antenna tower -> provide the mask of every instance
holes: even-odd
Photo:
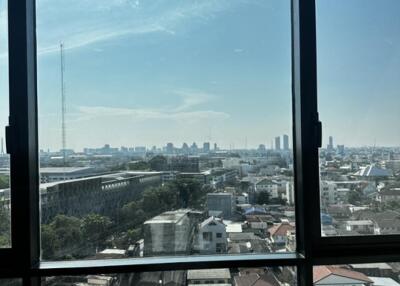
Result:
[[[62,150],[63,162],[63,166],[65,169],[66,163],[66,126],[65,122],[66,106],[66,94],[64,78],[65,66],[64,50],[64,46],[63,42],[60,42],[60,72],[61,78],[60,76],[61,83],[60,81],[61,91],[61,102],[62,104],[61,109],[62,121],[61,119],[62,139]],[[65,171],[64,173],[64,180],[65,178]]]

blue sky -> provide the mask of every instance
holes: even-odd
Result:
[[[108,143],[114,146],[163,145],[168,141],[177,144],[210,141],[224,147],[255,147],[262,143],[269,145],[275,136],[291,132],[290,4],[288,0],[137,0],[37,0],[39,121],[40,148],[60,149],[61,138],[59,41],[65,44],[66,69],[65,76],[67,95],[67,147],[79,150],[86,146],[96,147]],[[400,120],[397,84],[399,80],[399,24],[398,14],[400,3],[395,0],[376,1],[368,0],[318,0],[319,96],[320,116],[324,123],[325,137],[333,135],[336,143],[351,145],[399,145],[400,137],[396,124]],[[0,70],[1,110],[0,127],[5,123],[6,67],[5,45],[6,13],[0,12]],[[1,0],[0,11],[5,11],[5,1]]]

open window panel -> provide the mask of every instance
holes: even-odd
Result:
[[[346,285],[369,286],[393,286],[400,285],[400,266],[398,262],[381,262],[377,263],[351,264],[329,265],[314,266],[313,271],[313,285]]]
[[[41,280],[41,285],[45,286],[66,285],[64,286],[83,285],[93,286],[98,285],[110,286],[149,285],[175,285],[180,286],[191,285],[213,285],[222,286],[235,285],[239,286],[254,285],[296,285],[296,268],[289,267],[257,268],[244,268],[193,269],[189,270],[177,270],[154,272],[126,273],[122,274],[105,274],[73,276],[61,276],[43,277]]]
[[[40,164],[41,258],[48,261],[62,260],[229,254],[269,253],[295,251],[295,224],[292,139],[291,40],[291,4],[289,0],[249,1],[51,1],[37,0],[37,55]]]
[[[11,247],[11,205],[10,182],[10,158],[7,153],[5,132],[6,127],[9,123],[9,102],[8,79],[8,55],[7,10],[7,1],[3,0],[0,3],[0,249],[9,248]]]
[[[365,243],[371,243],[372,249],[386,243],[398,246],[400,230],[400,150],[399,145],[400,133],[395,124],[400,119],[398,98],[400,57],[398,52],[400,23],[395,12],[400,6],[397,1],[360,1],[356,0],[344,1],[317,1],[317,37],[319,114],[324,127],[323,146],[320,150],[320,201],[321,235],[334,244],[345,244],[350,243],[357,247]]]

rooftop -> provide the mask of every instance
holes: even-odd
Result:
[[[211,279],[230,279],[231,277],[230,272],[228,268],[220,268],[218,269],[208,269],[192,270],[188,270],[187,273],[187,280]]]
[[[179,209],[181,210],[171,211],[167,211],[144,222],[144,224],[151,224],[168,223],[172,223],[174,224],[178,222],[189,213],[190,210],[186,209]]]
[[[313,272],[313,279],[314,283],[315,283],[331,275],[335,275],[352,279],[363,281],[370,283],[372,283],[372,280],[362,273],[350,270],[343,268],[332,266],[315,266]]]

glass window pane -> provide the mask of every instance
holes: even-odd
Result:
[[[393,285],[393,286],[400,285],[400,279],[398,273],[400,270],[399,263],[390,263],[376,263],[356,264],[334,265],[328,265],[314,266],[313,273],[314,285],[370,285],[382,286]]]
[[[138,285],[204,285],[218,285],[223,286],[234,285],[238,286],[257,285],[297,285],[296,280],[296,269],[293,267],[276,267],[272,268],[247,268],[231,269],[227,268],[215,269],[187,270],[155,272],[129,273],[123,274],[90,275],[80,276],[70,276],[50,277],[42,278],[42,285],[51,286],[62,285],[66,286],[79,285],[103,285],[107,286]]]
[[[334,1],[329,0],[317,2],[318,58],[318,85],[320,117],[324,127],[324,146],[320,151],[321,184],[320,182],[322,234],[326,236],[348,236],[400,234],[400,132],[396,125],[400,119],[398,94],[400,58],[399,50],[400,40],[399,34],[400,22],[396,12],[400,7],[399,1],[385,1],[384,6],[381,1],[367,0]]]
[[[11,246],[11,236],[10,219],[11,215],[10,211],[11,207],[10,198],[10,160],[9,156],[6,152],[5,139],[5,128],[8,124],[9,108],[8,76],[8,29],[7,25],[8,21],[7,14],[7,0],[0,0],[0,248],[7,248]]]
[[[53,1],[37,0],[39,122],[42,234],[42,258],[46,260],[161,256],[166,255],[260,253],[295,250],[295,237],[291,101],[291,52],[290,1],[273,0],[267,1],[243,0],[225,1]]]

